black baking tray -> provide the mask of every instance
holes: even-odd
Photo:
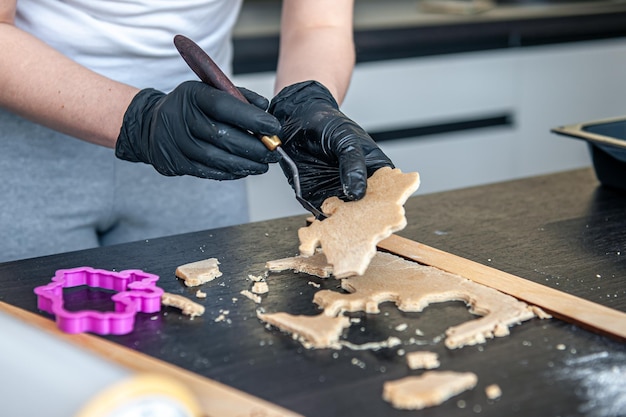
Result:
[[[592,159],[595,172],[599,181],[604,185],[621,190],[626,192],[626,116],[594,121],[558,127],[550,130],[555,133],[587,141]]]

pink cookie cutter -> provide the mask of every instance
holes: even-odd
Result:
[[[130,333],[134,327],[136,312],[152,313],[160,311],[163,290],[156,286],[157,275],[146,273],[140,270],[127,270],[115,272],[87,267],[80,267],[72,269],[57,270],[50,284],[34,288],[34,292],[38,297],[38,308],[56,316],[57,327],[67,333],[74,333],[91,332],[103,335],[111,334],[118,335]],[[108,311],[104,312],[92,310],[69,311],[64,308],[63,289],[83,285],[117,291],[111,298],[115,305],[115,311]]]

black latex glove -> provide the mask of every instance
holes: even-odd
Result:
[[[266,135],[274,135],[280,133],[280,123],[270,114],[265,112],[268,100],[248,90],[239,89],[251,104],[244,103],[226,93],[200,82],[187,81],[168,94],[152,89],[141,90],[134,98],[125,113],[122,127],[117,141],[115,153],[118,158],[134,162],[150,163],[160,173],[167,176],[186,175],[223,180],[240,178],[253,174],[260,174],[268,171],[268,163],[275,162],[280,158],[276,152],[271,152],[250,132]]]
[[[322,84],[312,81],[306,81],[286,87],[272,100],[269,110],[282,124],[281,138],[285,152],[292,158],[298,167],[303,198],[319,208],[325,199],[331,196],[337,196],[345,201],[361,199],[365,195],[368,177],[383,166],[394,167],[391,161],[361,127],[342,113],[336,101],[328,90]],[[281,167],[293,188],[292,172],[286,164],[281,161]]]

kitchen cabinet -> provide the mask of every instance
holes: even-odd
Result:
[[[342,107],[343,111],[377,138],[394,137],[378,143],[402,171],[419,171],[423,182],[417,195],[587,166],[591,163],[584,143],[551,134],[550,128],[560,125],[626,114],[626,37],[519,48],[515,48],[359,63],[356,67],[350,90]],[[267,175],[247,179],[251,221],[256,221],[305,212],[293,198],[293,193],[277,167],[272,167]],[[274,76],[273,72],[238,74],[234,81],[268,96],[272,95]],[[479,129],[473,126],[480,120],[500,120]]]

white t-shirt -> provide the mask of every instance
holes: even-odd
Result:
[[[243,0],[18,0],[17,4],[16,25],[39,38],[77,62],[105,76],[141,88],[151,87],[165,91],[170,91],[183,81],[197,78],[182,59],[173,44],[173,37],[177,34],[183,34],[198,43],[228,75],[231,71],[232,48],[230,37]]]

